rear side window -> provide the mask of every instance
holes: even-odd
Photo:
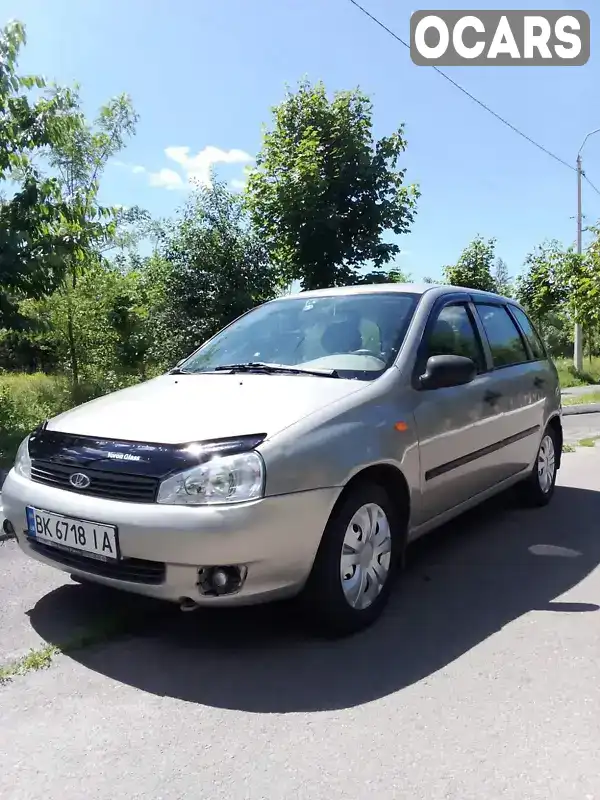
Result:
[[[524,363],[529,360],[525,345],[518,329],[505,307],[496,305],[476,304],[491,350],[494,367],[501,367]]]
[[[540,338],[534,329],[527,315],[522,310],[515,306],[511,306],[511,311],[517,320],[525,336],[533,354],[534,360],[542,360],[546,358],[545,348]]]

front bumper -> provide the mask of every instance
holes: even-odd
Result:
[[[79,577],[124,590],[175,602],[188,598],[199,604],[240,605],[266,601],[295,594],[300,591],[309,574],[328,518],[341,489],[331,488],[264,498],[260,500],[232,506],[186,507],[122,502],[96,498],[54,488],[22,478],[11,471],[6,479],[2,491],[3,514],[15,527],[20,548],[31,557]],[[165,570],[160,582],[146,583],[101,575],[87,567],[88,560],[79,558],[77,566],[63,563],[46,548],[42,554],[26,535],[26,505],[78,519],[83,519],[117,526],[122,558],[164,563]],[[198,585],[198,569],[209,566],[238,566],[247,567],[247,577],[237,593],[218,596],[204,596]]]

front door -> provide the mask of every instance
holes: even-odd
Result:
[[[496,444],[502,436],[502,395],[497,374],[489,368],[489,351],[483,340],[469,300],[451,300],[434,310],[425,330],[417,361],[417,372],[423,372],[428,358],[433,355],[454,354],[471,358],[477,366],[477,377],[468,385],[432,390],[415,390],[415,418],[419,441],[421,480],[421,502],[415,516],[415,524],[421,524],[481,493],[496,482],[498,474]]]

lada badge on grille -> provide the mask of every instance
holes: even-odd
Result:
[[[84,489],[89,486],[91,482],[89,477],[83,473],[75,473],[70,476],[69,481],[71,485],[75,488],[80,489]]]

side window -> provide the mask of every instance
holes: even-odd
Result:
[[[484,372],[486,368],[484,354],[477,330],[474,326],[467,307],[461,304],[443,306],[429,334],[426,350],[425,361],[430,357],[436,355],[459,355],[472,359],[476,365],[478,372]]]
[[[546,358],[545,348],[540,338],[534,329],[527,315],[519,308],[511,305],[510,310],[517,320],[525,336],[533,354],[534,360],[542,360]]]
[[[477,308],[490,345],[494,367],[503,367],[523,363],[529,360],[525,345],[520,333],[505,307],[496,305],[477,304]]]

